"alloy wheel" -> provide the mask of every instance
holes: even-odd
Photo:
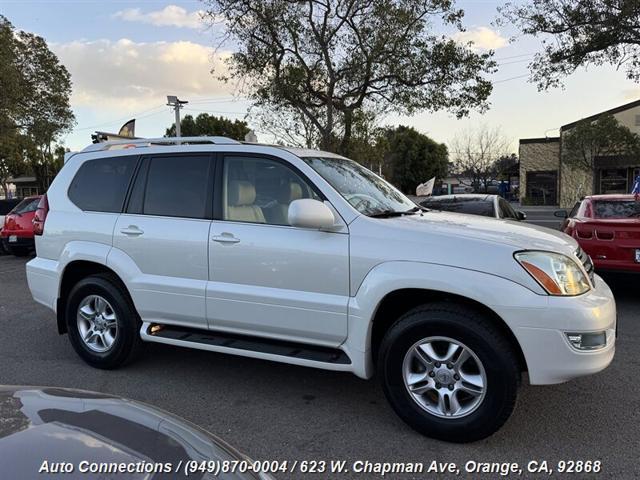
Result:
[[[417,341],[407,352],[403,362],[403,377],[406,388],[414,402],[427,412],[438,417],[450,419],[464,417],[477,409],[484,399],[487,386],[487,377],[481,361],[471,349],[459,341],[448,337],[434,336]]]

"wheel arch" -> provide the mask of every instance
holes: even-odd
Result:
[[[514,328],[517,319],[504,317],[498,312],[509,311],[524,306],[542,308],[546,306],[547,299],[525,286],[507,278],[489,273],[443,264],[409,261],[392,261],[379,264],[369,271],[349,303],[349,323],[348,336],[343,346],[355,355],[362,355],[362,376],[367,379],[374,375],[375,367],[374,362],[382,338],[390,326],[403,314],[421,304],[443,301],[455,302],[484,315],[502,332],[516,353],[521,371],[527,371],[528,367]]]
[[[390,292],[382,298],[377,307],[371,322],[370,341],[372,360],[375,365],[377,358],[378,350],[384,336],[391,326],[403,315],[414,308],[425,304],[439,302],[451,302],[482,314],[495,325],[508,341],[516,354],[520,371],[527,371],[527,364],[521,347],[512,330],[496,312],[484,304],[474,299],[450,292],[419,288],[403,288]]]
[[[84,260],[75,260],[68,263],[65,267],[62,273],[57,301],[56,310],[58,332],[61,334],[67,333],[65,317],[66,305],[67,299],[73,287],[81,280],[91,275],[102,274],[108,275],[117,281],[131,299],[131,296],[126,286],[119,276],[115,271],[103,264],[94,261]]]

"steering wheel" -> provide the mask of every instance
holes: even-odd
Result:
[[[352,194],[345,196],[347,200],[356,210],[361,211],[372,209],[374,209],[381,203],[374,198],[366,194]]]

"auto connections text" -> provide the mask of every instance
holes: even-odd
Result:
[[[70,474],[68,473],[123,475],[134,473],[161,473],[187,477],[199,477],[204,473],[216,476],[231,473],[261,473],[276,474],[280,473],[317,475],[330,474],[334,475],[347,474],[358,474],[382,477],[403,474],[421,474],[425,477],[448,475],[499,477],[507,477],[537,474],[549,476],[555,474],[571,474],[602,473],[603,466],[601,460],[563,460],[551,461],[538,459],[522,462],[492,462],[469,460],[463,463],[438,461],[414,462],[380,462],[365,460],[304,460],[300,461],[272,460],[255,461],[249,460],[184,460],[176,462],[102,462],[82,461],[78,463],[43,461],[37,473],[44,474]]]

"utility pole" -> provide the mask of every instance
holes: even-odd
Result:
[[[188,101],[179,100],[176,96],[167,96],[167,101],[168,101],[167,105],[174,108],[175,116],[176,136],[177,138],[181,137],[180,114],[180,109],[183,108],[183,105],[188,103]],[[180,144],[179,140],[177,143]]]

